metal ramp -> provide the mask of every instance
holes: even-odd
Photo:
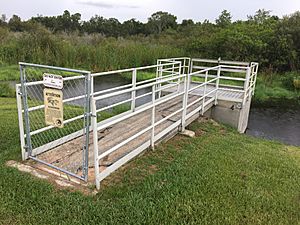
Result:
[[[112,71],[91,74],[87,71],[81,71],[79,77],[71,76],[63,78],[66,82],[78,79],[85,81],[84,86],[86,91],[75,93],[79,86],[74,87],[74,95],[69,95],[64,99],[65,103],[72,103],[64,107],[83,107],[84,111],[77,115],[65,119],[70,122],[81,119],[83,123],[80,130],[73,130],[71,125],[67,134],[36,147],[28,147],[27,143],[37,131],[25,130],[26,135],[21,136],[23,159],[33,159],[61,172],[96,184],[98,190],[100,186],[100,182],[121,166],[148,148],[154,148],[155,144],[166,138],[184,130],[187,125],[218,103],[218,100],[234,100],[245,105],[254,92],[258,65],[257,63],[246,63],[211,60],[195,59],[184,57],[158,60],[156,65]],[[126,74],[131,76],[131,82],[102,90],[97,90],[95,85],[99,77]],[[24,96],[18,95],[18,104],[21,135],[23,131],[23,117],[27,117],[25,111],[33,107],[43,109],[42,101],[31,97],[37,104],[31,107],[24,100]],[[146,72],[152,74],[153,78],[143,81],[138,81],[139,74]],[[35,124],[35,120],[28,120],[29,126]],[[89,102],[84,107],[77,101]],[[42,81],[38,79],[37,84],[41,85]],[[60,129],[51,127],[50,131]],[[32,65],[37,67],[46,68],[39,65]],[[18,92],[21,86],[17,85]],[[45,116],[40,112],[40,117]],[[29,84],[23,82],[25,86]],[[42,120],[37,123],[42,124]],[[31,84],[34,88],[35,83]]]

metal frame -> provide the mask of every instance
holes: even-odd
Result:
[[[100,182],[120,167],[149,147],[153,149],[156,142],[171,131],[178,128],[179,130],[184,131],[188,121],[192,117],[199,114],[204,114],[210,104],[218,104],[218,100],[222,100],[219,91],[226,90],[241,93],[243,97],[240,99],[228,99],[241,102],[242,106],[249,100],[254,93],[258,69],[258,63],[252,62],[252,63],[218,60],[212,60],[181,57],[182,58],[159,59],[155,65],[96,73],[92,74],[88,71],[75,70],[64,68],[24,63],[20,63],[21,84],[16,85],[18,111],[22,157],[23,160],[30,158],[65,173],[83,180],[87,181],[88,167],[88,151],[90,128],[93,132],[95,176],[95,183],[98,190],[100,187]],[[85,98],[86,100],[86,113],[82,115],[66,120],[65,123],[84,118],[85,124],[85,129],[71,134],[32,150],[30,143],[30,136],[54,128],[49,126],[35,131],[30,131],[30,124],[28,113],[35,110],[43,108],[45,105],[41,105],[29,108],[27,101],[26,87],[33,85],[41,84],[43,81],[26,82],[26,74],[23,74],[23,67],[30,66],[51,69],[55,69],[83,74],[79,76],[63,78],[64,80],[79,79],[85,79],[85,87],[87,91],[85,95],[79,95],[68,99],[64,99],[64,102]],[[83,176],[79,176],[37,159],[34,156],[73,139],[86,134],[85,144],[83,172]],[[147,110],[151,110],[151,125],[122,142],[116,145],[106,152],[99,154],[98,137],[98,131],[136,115]],[[151,132],[151,137],[146,142],[123,157],[100,173],[99,166],[99,160],[115,151],[124,145],[137,138],[147,132]],[[94,91],[94,85],[95,77],[132,72],[131,84],[124,85],[99,91]],[[155,121],[155,108],[159,105],[178,97],[182,98],[182,107],[159,121]],[[130,103],[130,111],[121,114],[100,122],[97,121],[97,113],[107,110],[125,103]],[[101,108],[97,108],[97,101],[123,94],[130,94],[130,98]],[[155,135],[155,127],[179,113],[181,113],[180,119],[159,133]],[[156,70],[156,77],[145,81],[137,82],[138,73],[143,70]],[[136,101],[147,96],[151,96],[151,101],[137,108]],[[220,84],[220,80],[229,80],[241,82],[241,86],[231,85],[224,85]],[[175,87],[177,88],[175,93],[162,96],[163,91]],[[196,92],[201,89],[203,92],[196,100],[189,102],[189,96],[197,96]],[[225,72],[236,73],[243,73],[243,77],[224,76]],[[145,87],[152,90],[144,94],[138,95],[138,90],[145,89]],[[193,81],[194,77],[204,78],[204,82]],[[201,65],[202,64],[215,64],[211,66]],[[22,100],[24,108],[22,110]],[[179,86],[183,86],[182,90]]]
[[[154,148],[154,144],[162,137],[172,130],[178,128],[183,132],[186,126],[187,120],[199,113],[203,114],[206,110],[209,104],[217,104],[219,89],[229,89],[243,93],[244,97],[241,101],[245,102],[250,93],[251,94],[254,87],[258,63],[252,63],[252,74],[248,73],[251,69],[248,63],[233,62],[225,61],[208,61],[213,63],[224,62],[225,64],[212,67],[204,67],[195,66],[196,62],[206,62],[206,60],[192,59],[184,57],[183,58],[161,59],[157,61],[156,79],[152,79],[145,84],[139,85],[135,82],[137,70],[133,70],[133,78],[132,85],[127,85],[124,90],[108,89],[106,94],[98,96],[93,96],[91,101],[92,115],[92,121],[94,144],[95,183],[99,190],[101,181],[127,162],[149,147]],[[99,154],[98,137],[98,131],[132,117],[147,110],[151,110],[151,124],[145,128],[103,153]],[[131,111],[106,121],[97,122],[97,113],[109,108],[108,107],[97,109],[97,101],[126,93],[133,93],[130,99],[111,105],[111,107],[131,101],[135,103],[136,97],[135,93],[139,90],[147,87],[151,87],[151,91],[152,98],[151,102],[137,109],[131,106]],[[99,170],[99,161],[103,158],[116,151],[121,147],[145,133],[151,131],[151,137],[141,145],[102,171]],[[159,121],[154,121],[155,115],[155,110],[156,106],[181,96],[183,99],[183,103],[182,107]],[[155,127],[178,113],[182,113],[181,119],[175,122],[158,134],[154,134]],[[238,87],[232,86],[220,87],[219,83],[221,79],[228,80],[242,81],[246,85]],[[168,88],[170,84],[178,87],[183,84],[183,90],[178,89],[175,93],[162,97],[161,93],[164,89]],[[180,73],[174,72],[175,64],[171,65],[171,74],[164,76],[163,72],[169,72],[169,70],[161,68],[166,64],[180,62]],[[245,78],[241,78],[222,76],[223,71],[228,72],[241,72],[245,73]],[[192,102],[188,102],[189,96],[195,95],[196,90],[204,87],[204,93]],[[193,77],[204,77],[204,82],[199,82],[195,87],[190,87]],[[187,110],[199,103],[201,104],[188,113]],[[207,85],[213,86],[213,90],[207,91]],[[108,73],[98,73],[99,77]],[[117,72],[123,72],[121,69]],[[216,71],[217,75],[213,75]]]
[[[90,79],[91,75],[90,71],[77,70],[66,68],[19,62],[20,70],[21,84],[17,84],[16,87],[19,124],[20,134],[20,138],[22,153],[22,160],[30,159],[62,172],[66,174],[82,180],[87,181],[88,169],[88,148],[89,144],[90,114],[90,101],[91,91],[90,87],[91,83]],[[78,76],[72,76],[63,78],[64,81],[83,79],[85,80],[85,93],[84,95],[62,100],[64,103],[78,99],[85,99],[85,113],[82,115],[74,117],[64,121],[64,125],[79,119],[84,119],[84,126],[82,131],[76,132],[36,148],[33,148],[31,142],[31,136],[35,135],[54,128],[53,126],[46,126],[37,130],[31,131],[30,125],[29,112],[31,112],[44,108],[43,104],[29,108],[28,99],[27,88],[37,85],[41,85],[43,81],[35,81],[31,82],[26,79],[26,68],[33,68],[48,69],[82,74]],[[83,164],[82,166],[83,170],[82,177],[76,174],[59,167],[53,165],[36,157],[37,155],[82,135],[85,135],[85,142],[83,146]]]

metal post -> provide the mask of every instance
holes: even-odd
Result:
[[[242,107],[245,105],[248,95],[247,93],[249,91],[247,90],[249,86],[249,79],[251,71],[251,69],[252,68],[248,67],[246,73],[246,79],[244,85],[244,92],[243,105]]]
[[[86,93],[85,112],[84,116],[85,132],[85,142],[83,150],[83,177],[86,182],[88,178],[88,165],[89,147],[89,136],[90,118],[91,112],[90,107],[91,101],[90,103],[91,95],[91,73],[87,73],[86,75],[85,73],[85,81]]]
[[[251,89],[250,92],[251,90],[251,96],[253,92],[253,88],[254,76],[254,71],[255,67],[254,63],[251,62],[250,65],[251,70],[250,71],[250,82],[249,80]]]
[[[132,87],[134,90],[132,91],[131,102],[131,111],[133,112],[135,111],[136,95],[136,89],[135,91],[136,85],[136,81],[137,71],[135,68],[132,72]]]
[[[156,69],[156,81],[160,80],[159,79],[159,66],[157,65],[161,64],[161,61],[159,60],[157,60]],[[158,85],[156,85],[157,89],[159,88]],[[160,94],[159,93],[159,95],[160,95]]]
[[[192,73],[193,71],[193,59],[190,59],[190,64],[189,62],[190,66],[189,64],[189,69],[188,73]]]
[[[152,85],[152,107],[151,122],[151,128],[152,126],[151,135],[151,146],[154,151],[154,145],[155,139],[154,141],[155,133],[155,125],[154,127],[155,121],[155,85]]]
[[[180,78],[178,78],[177,83],[177,91],[179,94],[180,88]],[[179,69],[178,72],[179,70],[179,75],[178,75],[179,77],[182,73],[181,60],[179,64],[178,67],[179,65]],[[174,68],[174,65],[173,66]]]
[[[181,132],[184,132],[185,131],[186,117],[187,106],[188,98],[188,90],[189,74],[186,74],[185,78],[184,76],[184,86],[183,103],[182,119],[181,124]]]
[[[204,91],[202,103],[202,111],[201,109],[202,113],[201,113],[203,116],[204,112],[205,98],[206,98],[205,95],[206,95],[207,83],[208,71],[206,71],[205,75],[205,79],[204,83],[205,83],[204,87]]]
[[[99,154],[98,143],[98,139],[97,122],[97,117],[96,106],[96,102],[94,99],[94,97],[93,96],[91,100],[92,116],[92,120],[93,138],[94,157],[94,165],[95,181],[96,189],[98,190],[100,189],[99,172],[99,162],[98,158]]]
[[[190,71],[191,62],[191,58],[188,58],[187,72],[187,74],[189,74],[191,70]]]
[[[160,81],[162,77],[162,71],[163,67],[160,63],[159,68],[159,75],[158,73],[159,78],[158,81]],[[159,91],[158,94],[158,98],[161,98],[161,83],[159,83],[158,86]]]
[[[16,96],[17,104],[18,116],[19,128],[20,138],[21,148],[22,156],[22,160],[25,160],[26,158],[25,140],[24,130],[23,121],[22,104],[22,100],[21,98],[22,94],[20,89],[20,85],[18,84],[16,84]]]
[[[221,71],[221,65],[220,67],[219,65],[217,74],[216,87],[215,101],[215,105],[217,105],[218,101],[218,94],[219,86]]]
[[[253,94],[252,92],[253,96],[255,94],[256,82],[257,79],[258,67],[260,65],[256,64],[255,69],[254,83],[253,88]]]
[[[32,154],[32,149],[30,133],[30,122],[28,108],[27,90],[25,85],[26,81],[26,75],[25,66],[24,69],[24,75],[23,72],[23,67],[24,66],[20,65],[20,72],[21,86],[23,98],[23,105],[25,122],[26,140],[26,146],[24,146],[28,151],[28,156],[29,158]]]
[[[91,76],[91,95],[94,96],[94,76]]]

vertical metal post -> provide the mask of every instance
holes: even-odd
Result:
[[[20,85],[18,84],[16,84],[16,96],[17,104],[18,116],[19,128],[20,138],[21,148],[22,156],[22,160],[25,160],[26,158],[25,140],[24,129],[23,121],[22,104],[22,98],[21,100],[22,93],[20,89]]]
[[[91,76],[91,95],[94,96],[94,76]]]
[[[191,59],[190,66],[189,73],[193,73],[193,59]]]
[[[221,71],[221,66],[219,65],[217,73],[216,87],[215,98],[215,105],[217,105],[218,101],[218,96],[219,86]]]
[[[30,122],[28,108],[28,102],[26,84],[25,86],[26,80],[26,75],[25,66],[24,69],[24,74],[23,71],[23,67],[20,63],[20,72],[21,86],[23,98],[23,105],[25,122],[26,140],[26,144],[25,148],[27,149],[28,153],[27,157],[30,157],[32,154],[32,149],[30,131]]]
[[[191,58],[188,58],[187,72],[187,74],[191,73],[192,69],[191,71],[191,61],[192,63]]]
[[[173,58],[172,63],[173,63],[172,66],[172,75],[174,75],[175,69],[175,64],[176,62]]]
[[[205,101],[206,95],[205,97],[206,93],[207,85],[208,71],[206,71],[205,76],[204,86],[204,90],[202,104],[202,111],[201,109],[202,113],[201,112],[202,116],[204,113],[204,109]]]
[[[160,81],[162,77],[162,71],[163,67],[160,63],[159,68],[159,75],[158,73],[159,78],[158,81]],[[161,83],[159,83],[158,86],[159,91],[158,94],[158,98],[161,98]]]
[[[156,78],[158,78],[158,67],[159,69],[158,65],[160,64],[160,60],[157,60],[156,69]]]
[[[252,94],[254,95],[255,94],[256,82],[257,79],[258,67],[260,65],[256,64],[255,67],[255,74],[254,79],[253,92]]]
[[[178,78],[177,83],[177,90],[178,94],[180,90],[180,84],[181,80],[180,79],[182,78]],[[181,61],[180,61],[178,66],[179,68],[178,72],[179,70],[179,74],[176,76],[180,76],[182,73]],[[174,68],[174,65],[173,66]]]
[[[132,72],[132,87],[133,89],[131,99],[131,111],[133,112],[135,111],[136,97],[136,89],[135,91],[136,85],[136,81],[137,71],[135,68]]]
[[[181,122],[181,132],[184,132],[185,131],[186,117],[187,106],[188,98],[188,88],[189,74],[186,74],[184,77],[184,86],[183,103],[182,119]]]
[[[92,120],[93,137],[93,141],[94,159],[94,165],[95,181],[96,189],[98,190],[100,189],[99,172],[99,162],[98,158],[99,154],[98,143],[98,136],[97,125],[97,121],[96,102],[94,98],[95,97],[92,97],[91,102],[92,113],[92,117],[91,122]]]
[[[91,95],[91,73],[84,74],[85,76],[85,87],[86,91],[85,104],[84,123],[85,129],[84,127],[85,133],[85,143],[83,147],[83,177],[86,182],[88,178],[88,166],[89,146],[89,134],[90,122],[91,112],[90,107],[91,101],[90,103]]]
[[[250,90],[251,92],[251,96],[253,92],[253,88],[254,76],[254,71],[255,67],[254,63],[251,62],[250,65],[250,69],[251,67],[250,72],[250,77],[249,84],[251,88]]]
[[[154,141],[155,135],[155,125],[154,127],[155,121],[155,85],[152,85],[152,107],[151,122],[151,128],[152,126],[151,133],[151,147],[154,151],[154,145],[155,139]]]
[[[159,66],[161,63],[161,61],[159,60],[157,60],[156,69],[156,81],[160,80],[159,79]],[[157,90],[159,88],[159,84],[157,84],[156,86]]]
[[[252,68],[248,67],[246,73],[246,79],[244,85],[244,91],[243,106],[244,106],[246,102],[248,95],[248,90],[247,90],[249,86],[249,79],[251,71],[251,69]]]

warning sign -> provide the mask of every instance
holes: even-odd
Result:
[[[63,94],[61,90],[46,88],[44,90],[44,95],[45,115],[45,124],[50,125],[61,128],[63,127]]]
[[[44,86],[57,89],[62,89],[63,87],[63,80],[62,76],[58,75],[51,74],[45,73],[43,75],[43,82]]]

